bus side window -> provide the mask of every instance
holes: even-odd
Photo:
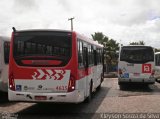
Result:
[[[92,45],[91,48],[91,57],[92,61],[91,59],[92,65],[94,65],[94,49]]]
[[[5,64],[8,64],[9,62],[9,56],[10,46],[10,42],[5,41],[4,44],[4,58]]]
[[[100,53],[98,48],[97,51],[97,64],[100,64]]]
[[[94,52],[94,65],[97,65],[97,53],[95,49]]]
[[[156,65],[159,66],[160,66],[160,54],[157,54]]]
[[[88,68],[89,63],[88,62],[88,48],[84,47],[83,48],[83,57],[84,61],[83,59],[85,68]]]
[[[77,44],[78,50],[78,64],[79,68],[83,67],[83,52],[82,48],[83,50],[83,45],[82,41],[78,40],[78,46]]]

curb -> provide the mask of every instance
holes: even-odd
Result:
[[[118,76],[117,77],[117,72],[110,72],[108,73],[104,73],[104,78],[117,78]]]

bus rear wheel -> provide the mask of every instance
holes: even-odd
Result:
[[[119,88],[121,90],[125,89],[124,88],[124,86],[125,84],[121,82],[118,82]]]
[[[89,103],[91,101],[92,97],[92,86],[93,84],[91,80],[89,91],[89,94],[87,98],[85,100],[86,103]]]
[[[101,85],[104,79],[103,74],[101,77],[101,81],[98,87],[97,88],[98,92],[101,88]]]

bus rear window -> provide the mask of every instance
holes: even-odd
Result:
[[[69,35],[66,33],[60,33],[58,34],[53,32],[51,33],[44,32],[42,33],[35,32],[37,33],[31,32],[33,33],[28,33],[22,32],[24,33],[18,33],[14,35],[14,48],[13,52],[16,63],[20,65],[27,66],[62,66],[66,65],[69,61],[71,56],[71,35]]]
[[[122,47],[122,49],[120,55],[120,61],[125,61],[131,63],[145,63],[150,61],[154,61],[154,52],[152,47],[142,46],[129,46],[127,47]]]

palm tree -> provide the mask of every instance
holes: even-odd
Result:
[[[112,39],[110,39],[101,32],[95,32],[95,34],[91,34],[92,38],[96,41],[97,41],[104,46],[104,62],[107,66],[111,65],[111,67],[114,63],[114,65],[117,64],[117,52],[115,51],[119,50],[119,43],[116,43],[116,41]]]
[[[130,45],[145,45],[145,42],[144,41],[141,41],[137,42],[130,42]]]

